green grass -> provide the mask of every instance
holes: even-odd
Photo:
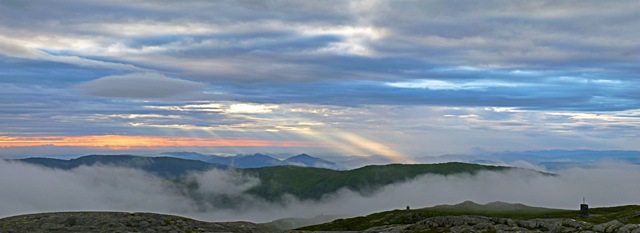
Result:
[[[250,175],[256,176],[261,180],[261,184],[247,191],[250,193],[270,200],[276,200],[282,197],[283,194],[287,193],[297,197],[314,198],[318,199],[323,194],[332,189],[326,186],[326,180],[331,177],[338,176],[340,172],[334,170],[315,168],[288,166],[280,166],[278,167],[269,167],[250,169],[244,169],[243,173]]]
[[[491,217],[508,218],[516,220],[525,220],[539,218],[546,218],[547,214],[552,218],[569,218],[596,224],[617,220],[625,224],[633,223],[640,224],[640,206],[636,205],[602,208],[594,208],[590,209],[590,218],[579,218],[579,210],[569,210],[532,207],[520,204],[511,204],[498,202],[481,205],[470,202],[464,202],[457,205],[445,205],[419,209],[409,210],[395,210],[382,212],[364,216],[346,219],[339,219],[332,222],[318,225],[301,228],[301,230],[332,231],[360,231],[368,229],[372,227],[399,224],[412,224],[431,217],[444,216],[477,215]]]
[[[598,208],[594,208],[589,210],[591,216],[583,221],[585,221],[598,224],[610,221],[614,219],[626,224],[631,223],[636,224],[640,224],[640,205],[628,205],[624,206],[610,207]]]

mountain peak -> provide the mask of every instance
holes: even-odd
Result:
[[[316,159],[320,159],[309,155],[305,153],[302,154],[296,155],[288,158],[287,160],[294,159],[307,159],[311,158]]]
[[[252,155],[244,155],[241,157],[249,157],[264,158],[271,158],[273,157],[264,154],[258,153],[256,153]]]
[[[332,169],[340,169],[338,165],[336,163],[319,158],[311,156],[305,153],[297,155],[288,158],[283,161],[284,162],[290,165],[300,166],[313,167]]]

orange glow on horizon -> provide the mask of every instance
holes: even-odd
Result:
[[[279,141],[248,139],[222,139],[206,138],[184,137],[146,136],[111,135],[99,135],[95,136],[48,136],[16,137],[0,136],[0,147],[18,147],[41,146],[49,145],[56,146],[81,147],[104,147],[115,150],[122,149],[127,149],[139,147],[323,147],[328,146],[323,143],[299,141]]]

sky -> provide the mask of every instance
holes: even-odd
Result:
[[[639,1],[450,1],[406,0],[328,1],[248,0],[229,1],[95,0],[0,0],[0,157],[35,155],[80,155],[94,153],[156,153],[164,151],[193,151],[211,154],[272,153],[326,155],[384,156],[399,162],[411,162],[415,157],[478,151],[569,149],[614,150],[640,150],[640,5]]]

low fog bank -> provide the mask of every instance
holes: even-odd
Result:
[[[227,221],[244,220],[256,222],[265,222],[287,217],[311,217],[319,215],[362,215],[392,209],[400,209],[409,206],[417,208],[442,204],[454,204],[469,200],[479,203],[499,201],[554,208],[577,209],[584,195],[592,207],[632,204],[640,204],[640,182],[636,182],[640,174],[640,165],[609,162],[588,168],[574,168],[555,172],[557,176],[543,175],[534,171],[482,172],[475,175],[462,175],[450,176],[426,175],[407,182],[388,186],[372,194],[364,196],[346,189],[327,195],[321,201],[302,201],[287,195],[282,203],[273,203],[243,193],[260,182],[257,178],[246,176],[238,172],[215,170],[191,175],[187,180],[198,185],[188,193],[184,187],[137,170],[103,166],[81,167],[68,171],[54,170],[20,163],[0,161],[0,217],[27,213],[56,211],[99,210],[166,213],[180,215],[208,221]],[[230,197],[237,202],[233,209],[205,201],[209,198],[222,197]]]

